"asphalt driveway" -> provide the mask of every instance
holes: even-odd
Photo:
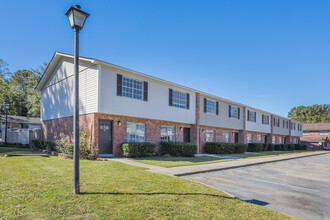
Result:
[[[243,200],[258,204],[290,215],[305,219],[330,219],[330,154],[324,154],[315,156],[277,162],[227,170],[204,173],[185,176],[180,177],[209,185],[231,194]]]

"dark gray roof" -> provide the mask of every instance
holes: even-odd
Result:
[[[41,120],[40,118],[30,117],[18,116],[12,115],[8,115],[8,122],[24,123],[29,124],[41,124]],[[5,121],[6,117],[5,115],[0,115],[0,121]]]

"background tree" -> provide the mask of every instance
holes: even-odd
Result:
[[[45,63],[36,69],[28,70],[18,70],[13,74],[9,72],[8,66],[4,61],[0,59],[0,92],[1,90],[0,99],[0,103],[6,103],[10,104],[9,114],[14,115],[36,117],[40,117],[40,93],[33,91],[39,81],[48,63]]]
[[[316,105],[308,106],[300,106],[292,108],[289,112],[288,115],[289,118],[305,123],[326,123],[330,122],[330,109],[329,104],[320,105],[314,104]]]

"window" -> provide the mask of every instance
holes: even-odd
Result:
[[[269,115],[266,115],[262,114],[262,124],[270,125],[269,124]]]
[[[273,144],[276,144],[276,138],[277,137],[273,136],[272,141]]]
[[[298,131],[302,131],[302,125],[300,124],[298,124]]]
[[[303,135],[309,135],[309,131],[303,131]]]
[[[214,115],[218,114],[218,103],[215,101],[208,99],[205,98],[204,101],[204,111],[205,113],[214,114]]]
[[[247,143],[252,143],[252,134],[248,134],[246,135],[247,139]]]
[[[132,123],[128,122],[127,125],[127,142],[131,143],[132,142],[145,142],[145,126],[144,124]]]
[[[123,76],[122,79],[122,96],[137,99],[142,100],[143,96],[143,83],[144,82],[129,78]]]
[[[261,135],[257,135],[257,139],[258,143],[262,143],[262,136]]]
[[[288,130],[289,126],[289,121],[283,120],[283,128],[287,128]]]
[[[252,122],[256,122],[256,112],[248,110],[247,119],[247,120]]]
[[[230,132],[222,132],[223,137],[223,141],[226,143],[230,143]]]
[[[233,106],[229,105],[229,117],[231,118],[235,118],[239,119],[240,117],[240,108],[236,106]]]
[[[280,143],[278,144],[283,144],[283,137],[279,137],[279,141]]]
[[[328,135],[329,133],[329,131],[319,131],[319,135]]]
[[[206,130],[206,142],[214,142],[215,140],[215,131],[213,130]]]
[[[280,119],[278,118],[274,118],[274,126],[279,127],[280,125]]]
[[[176,107],[180,108],[184,108],[185,109],[190,107],[187,107],[187,96],[190,94],[185,93],[175,90],[170,89],[170,105]]]
[[[174,141],[175,141],[175,127],[171,126],[161,126],[161,141],[167,142]]]
[[[291,123],[291,130],[296,130],[296,123]]]

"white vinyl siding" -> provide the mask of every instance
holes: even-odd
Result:
[[[74,72],[73,59],[69,58],[62,58],[59,62],[41,92],[41,120],[44,121],[46,120],[72,116],[73,115],[74,97]],[[80,61],[79,70],[79,114],[85,114],[98,112],[98,65],[83,61]]]

